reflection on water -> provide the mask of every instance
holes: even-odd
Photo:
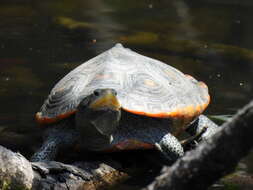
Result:
[[[53,85],[68,72],[81,63],[113,46],[116,42],[120,42],[140,53],[163,61],[175,67],[204,81],[208,84],[212,98],[212,102],[207,113],[212,114],[232,114],[252,98],[253,66],[253,38],[252,13],[253,3],[249,1],[235,1],[221,0],[217,1],[199,0],[191,2],[182,0],[164,1],[151,0],[147,1],[100,0],[88,1],[79,0],[31,1],[27,0],[11,1],[3,0],[0,9],[0,78],[1,82],[0,91],[0,143],[15,150],[19,150],[28,156],[36,148],[40,139],[40,135],[33,120],[33,115],[40,107]]]

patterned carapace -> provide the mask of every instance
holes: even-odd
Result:
[[[51,123],[67,117],[75,112],[79,103],[83,98],[92,93],[95,89],[108,88],[114,88],[117,92],[117,97],[123,110],[141,115],[146,115],[152,117],[159,117],[185,119],[191,119],[200,115],[209,103],[209,99],[208,88],[203,82],[199,82],[192,77],[184,74],[176,69],[162,62],[141,55],[124,47],[120,43],[112,48],[79,66],[73,70],[57,83],[44,103],[40,111],[36,115],[38,123]]]

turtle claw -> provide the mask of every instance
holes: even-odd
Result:
[[[218,125],[217,125],[207,117],[204,115],[200,115],[197,120],[196,120],[190,125],[189,126],[186,130],[190,135],[194,136],[200,134],[202,135],[199,135],[199,139],[196,141],[200,142],[200,141],[209,139],[212,136],[220,129]]]
[[[202,135],[206,132],[208,127],[206,126],[204,126],[201,130],[201,131],[192,136],[191,136],[188,138],[181,141],[180,140],[181,145],[185,148],[186,147],[196,147],[198,144],[202,139]]]

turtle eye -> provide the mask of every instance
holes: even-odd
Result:
[[[117,94],[116,90],[112,90],[112,91],[115,96],[117,96]]]
[[[100,94],[100,90],[94,90],[93,94],[96,96],[99,96]]]

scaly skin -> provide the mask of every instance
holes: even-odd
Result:
[[[54,160],[56,157],[59,151],[72,147],[76,144],[80,137],[77,131],[72,129],[73,127],[73,123],[72,119],[67,119],[69,120],[65,120],[58,123],[53,126],[51,126],[47,129],[46,130],[44,134],[44,140],[43,144],[37,152],[32,156],[30,160],[33,162],[47,161]]]
[[[118,93],[113,89],[101,89],[93,91],[94,93],[84,98],[80,103],[74,116],[61,121],[48,129],[46,140],[40,150],[32,157],[32,161],[41,161],[54,159],[60,149],[73,146],[74,144],[78,143],[86,149],[96,151],[117,150],[148,148],[155,148],[161,152],[168,161],[174,161],[185,154],[183,148],[178,139],[172,135],[173,121],[167,118],[156,118],[133,114],[120,109],[120,105],[116,97]],[[202,136],[203,139],[209,139],[217,130],[217,126],[205,116],[202,115],[188,127],[191,135],[199,134],[204,128],[208,128]]]
[[[182,147],[177,138],[170,134],[167,129],[163,128],[155,127],[151,127],[143,128],[143,130],[136,130],[135,126],[129,127],[127,128],[122,128],[116,131],[112,136],[113,140],[107,147],[109,149],[117,144],[121,142],[127,141],[129,139],[134,139],[140,142],[143,142],[153,144],[155,148],[159,151],[164,155],[165,159],[171,162],[175,161],[185,153]],[[80,142],[79,140],[80,136],[76,130],[70,129],[70,127],[66,127],[66,121],[65,123],[61,123],[62,127],[58,124],[55,128],[49,128],[47,132],[47,137],[42,146],[32,157],[31,161],[43,161],[54,160],[58,152],[65,148],[70,147]],[[207,127],[207,129],[203,135],[201,140],[206,140],[209,138],[219,129],[217,125],[205,116],[201,115],[198,120],[197,120],[188,128],[192,129],[188,131],[193,135],[200,132],[203,128]]]
[[[219,130],[219,127],[212,121],[207,117],[204,115],[200,115],[196,121],[187,129],[187,131],[190,135],[194,135],[200,133],[205,127],[206,129],[205,134],[201,135],[201,140],[206,140],[210,138],[213,135]]]

